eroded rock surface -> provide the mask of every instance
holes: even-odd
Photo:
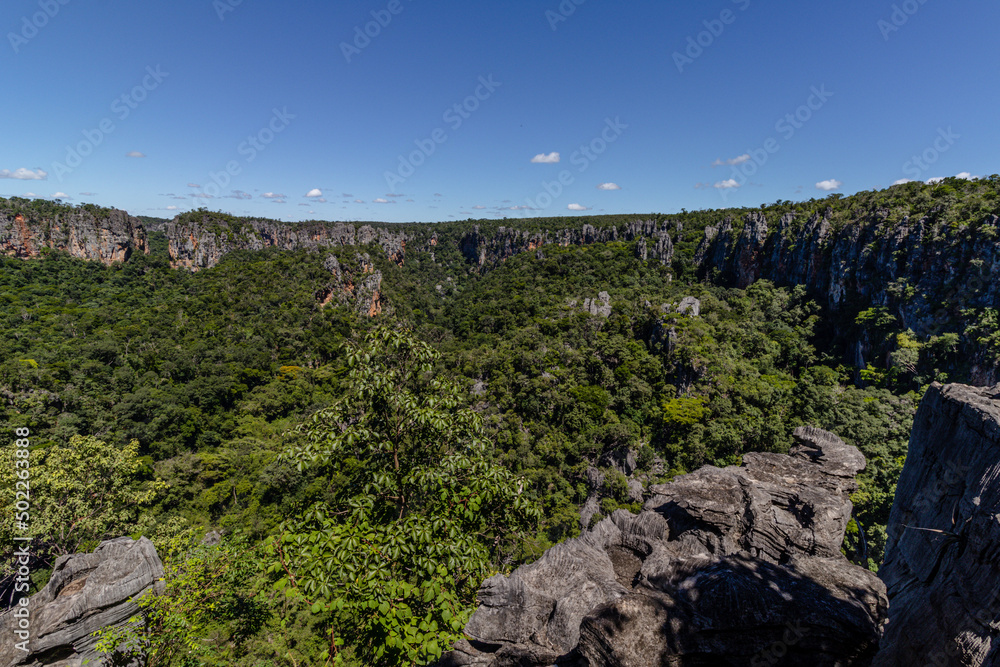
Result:
[[[331,272],[332,280],[316,293],[316,298],[322,307],[334,302],[347,305],[357,313],[374,317],[383,313],[384,303],[382,295],[382,273],[376,267],[368,253],[356,253],[352,262],[341,262],[333,255],[328,256],[324,262],[324,268]]]
[[[767,218],[765,212],[755,211],[736,221],[728,218],[706,228],[694,258],[703,276],[719,274],[724,280],[743,288],[762,278],[786,286],[802,285],[833,312],[845,310],[857,303],[886,307],[901,317],[903,326],[922,336],[954,330],[954,323],[961,321],[961,309],[1000,307],[1000,216],[992,214],[955,226],[932,215],[892,218],[887,208],[855,211],[849,220],[836,220],[832,209],[806,217],[789,214]],[[974,382],[985,385],[1000,381],[1000,370],[987,359],[974,359]],[[859,357],[866,358],[872,353],[873,341],[861,340]]]
[[[465,628],[469,638],[444,658],[443,665],[735,665],[868,665],[877,649],[887,603],[884,586],[873,574],[846,561],[839,549],[851,510],[849,496],[856,488],[854,477],[866,464],[860,452],[828,432],[800,427],[790,454],[747,454],[742,467],[706,468],[651,489],[653,496],[638,517],[620,509],[584,535],[551,548],[537,562],[518,568],[510,577],[496,576],[483,583],[479,607]]]
[[[93,553],[62,556],[56,562],[47,586],[29,599],[30,637],[27,653],[18,649],[14,634],[17,624],[13,608],[0,616],[0,663],[1,667],[55,665],[62,667],[99,667],[101,656],[93,650],[97,640],[90,635],[99,629],[124,623],[138,611],[138,606],[129,600],[162,585],[163,567],[151,542],[145,538],[135,541],[128,537],[102,542]]]
[[[927,390],[915,417],[906,463],[900,477],[888,528],[886,559],[879,573],[887,585],[891,606],[882,650],[875,663],[881,667],[920,665],[1000,666],[1000,386],[989,388],[934,384]]]
[[[112,209],[104,215],[84,210],[76,210],[47,219],[37,218],[31,210],[0,212],[0,254],[13,257],[30,258],[39,257],[45,248],[65,251],[77,258],[100,262],[106,265],[127,260],[133,252],[148,253],[147,235],[139,220],[120,210]]]
[[[389,258],[398,264],[403,264],[408,236],[406,232],[368,225],[357,226],[345,223],[306,223],[291,225],[271,220],[249,219],[223,220],[206,214],[201,221],[182,221],[178,218],[164,225],[172,266],[196,270],[214,267],[226,254],[238,250],[259,250],[270,247],[286,250],[315,249],[344,246],[361,246],[372,244],[381,247]]]

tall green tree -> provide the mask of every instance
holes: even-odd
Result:
[[[329,477],[328,502],[318,503],[284,525],[281,535],[269,543],[279,587],[292,597],[305,599],[314,613],[328,617],[330,648],[325,658],[336,664],[346,664],[351,653],[365,665],[413,665],[433,663],[456,639],[473,608],[476,590],[481,580],[511,565],[520,539],[538,517],[535,508],[521,492],[521,482],[490,458],[491,446],[478,413],[466,407],[463,390],[433,373],[438,353],[408,333],[381,326],[368,334],[362,343],[347,350],[348,390],[341,402],[316,414],[301,430],[302,439],[285,454],[303,468],[320,466]]]

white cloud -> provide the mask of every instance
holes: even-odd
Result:
[[[51,196],[55,199],[66,199],[71,198],[65,193],[60,191]]]
[[[194,188],[199,188],[203,187],[199,184],[193,183],[189,183],[188,182],[187,187]]]
[[[311,198],[318,198],[323,196],[323,192],[318,188],[314,188],[309,191],[304,197]]]
[[[559,163],[561,158],[559,152],[552,152],[548,154],[541,153],[531,159],[531,163],[542,164],[548,164]]]
[[[736,166],[748,162],[752,157],[748,154],[744,154],[734,158],[728,159],[726,160],[718,159],[712,163],[711,167],[716,167],[725,165]]]
[[[315,214],[315,211],[314,210],[310,210],[309,212],[308,210],[308,214]]]
[[[195,193],[191,195],[192,198],[209,199],[211,199],[215,197],[206,193]]]
[[[24,194],[24,197],[29,197],[34,198],[38,197],[38,195],[32,192],[28,192]]]
[[[482,210],[486,209],[486,207],[481,205],[478,205],[471,207],[475,210]]]
[[[249,200],[254,197],[250,194],[241,190],[232,191],[231,197],[234,198],[244,200]]]
[[[356,199],[355,201],[354,199],[354,203],[363,204],[365,203],[365,201],[360,199]]]
[[[915,182],[911,179],[907,179],[903,178],[905,179],[900,179],[893,182],[892,186],[900,185],[912,182]]]
[[[739,188],[740,184],[734,179],[731,178],[726,180],[715,183],[713,187],[717,189],[724,189]]]
[[[262,198],[273,199],[286,199],[286,195],[282,194],[279,194],[271,192],[266,192],[261,195]]]
[[[403,194],[386,194],[385,197],[394,198],[399,198],[404,197],[407,195]]]
[[[316,200],[316,201],[320,203],[327,203],[327,199],[325,198],[321,197]]]
[[[970,172],[961,172],[954,177],[956,178],[966,180],[973,180],[974,178]]]
[[[943,182],[945,180],[944,177],[932,177],[926,181],[926,184],[935,184]]]
[[[127,153],[126,152],[126,157],[133,158],[144,158],[147,156],[146,155],[138,151],[131,151]]]
[[[166,207],[166,210],[177,210],[178,208],[178,207],[174,205],[171,205]]]
[[[395,203],[395,202],[382,198],[376,198],[373,202],[373,203],[380,204],[384,204]]]
[[[830,179],[816,183],[816,188],[820,190],[827,191],[831,191],[839,189],[842,185],[842,182],[836,179]]]
[[[19,168],[12,172],[9,170],[0,170],[0,179],[33,180],[46,180],[48,175],[43,169],[32,170],[24,168]]]
[[[568,210],[575,211],[585,211],[590,209],[577,203],[574,203],[567,206]]]
[[[84,196],[93,196],[97,193],[89,192],[80,192],[79,195]]]
[[[621,188],[620,186],[614,183],[603,183],[597,186],[598,189],[608,191],[620,190]]]

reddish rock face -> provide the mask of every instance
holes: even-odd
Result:
[[[56,216],[52,219],[33,219],[21,214],[0,213],[0,253],[8,256],[30,258],[39,256],[43,248],[66,251],[72,256],[109,265],[115,262],[125,261],[134,251],[149,253],[146,233],[139,220],[122,211],[112,209],[107,217],[98,217],[88,211],[76,210]]]

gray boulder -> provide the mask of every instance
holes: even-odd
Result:
[[[742,467],[707,468],[651,488],[652,496],[638,517],[620,509],[582,536],[552,547],[537,562],[520,567],[508,577],[498,575],[484,582],[479,594],[481,605],[464,628],[469,638],[443,659],[442,665],[685,665],[867,665],[877,649],[887,603],[884,586],[875,575],[846,561],[839,549],[851,512],[850,493],[856,489],[854,475],[865,467],[864,457],[834,435],[816,429],[800,428],[790,455],[747,454]]]
[[[16,607],[0,615],[0,667],[55,665],[62,667],[99,667],[101,657],[94,648],[97,641],[91,634],[102,628],[124,624],[138,612],[138,606],[130,600],[152,590],[162,592],[163,567],[152,543],[146,537],[136,541],[127,536],[101,543],[93,553],[62,556],[56,561],[50,580],[43,589],[29,599],[29,615],[30,636],[27,653],[17,648],[14,631],[19,621],[14,615]]]
[[[1000,437],[1000,387],[988,388],[934,384],[927,390],[915,417],[906,463],[900,477],[890,518],[885,562],[879,573],[887,586],[890,602],[889,623],[875,665],[890,667],[919,664],[934,665],[1000,666]]]

